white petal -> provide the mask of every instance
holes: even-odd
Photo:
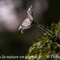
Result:
[[[32,22],[27,18],[22,22],[22,26],[26,26],[24,27],[30,26]]]

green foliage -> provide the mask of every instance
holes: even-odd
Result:
[[[38,37],[40,36],[37,37],[38,41],[39,42],[35,42],[29,49],[28,53],[25,58],[29,60],[60,60],[60,47],[58,43],[55,41],[58,40],[57,37],[60,38],[60,22],[59,20],[58,24],[52,23],[51,26],[50,30],[53,34],[54,35],[49,35],[46,33],[47,34],[43,37]],[[59,40],[60,40],[60,39],[59,38]]]

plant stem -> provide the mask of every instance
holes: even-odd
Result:
[[[35,22],[33,22],[33,24],[40,28],[44,31],[48,33],[49,35],[53,35],[53,33],[52,33],[47,29],[43,26],[42,25]],[[60,41],[59,37],[55,36],[53,37],[56,37],[51,39],[53,40],[51,41],[56,42],[60,45]]]
[[[50,31],[40,24],[39,24],[35,22],[33,22],[33,24],[40,28],[44,31],[48,33],[49,35],[53,35]]]

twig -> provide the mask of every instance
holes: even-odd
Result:
[[[46,32],[50,35],[52,35],[52,33],[42,25],[35,22],[32,23],[41,29]]]

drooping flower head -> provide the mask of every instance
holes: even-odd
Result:
[[[32,23],[34,19],[33,20],[33,15],[32,4],[29,9],[28,8],[27,13],[28,17],[24,20],[23,21],[19,27],[18,30],[21,30],[21,33],[23,33],[23,31],[31,27]]]

